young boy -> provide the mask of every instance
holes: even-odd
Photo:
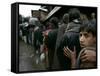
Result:
[[[76,60],[76,51],[74,46],[74,51],[72,51],[67,47],[68,48],[64,48],[64,52],[65,56],[71,58],[71,65],[73,69],[78,68],[96,68],[97,67],[96,64],[96,34],[97,36],[96,31],[96,26],[90,23],[89,23],[85,25],[82,25],[80,28],[80,34],[79,38],[80,42],[80,45],[82,49],[79,54]]]

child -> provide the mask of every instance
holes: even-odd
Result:
[[[66,49],[64,46],[64,55],[70,58],[71,58],[71,65],[73,69],[78,68],[95,68],[96,66],[96,26],[90,23],[89,23],[85,25],[82,25],[80,28],[80,34],[79,38],[80,42],[80,45],[82,49],[79,54],[76,60],[76,51],[74,46],[74,51],[72,51],[67,47]]]

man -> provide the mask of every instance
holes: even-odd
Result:
[[[67,46],[72,50],[74,49],[74,45],[75,46],[77,50],[77,55],[79,53],[80,49],[79,38],[79,34],[80,22],[79,18],[80,20],[80,11],[78,9],[74,8],[70,9],[68,13],[69,15],[69,22],[65,32],[60,42],[60,44],[58,48],[57,49],[57,56],[59,61],[60,67],[60,69],[65,70],[63,69],[68,69],[66,70],[71,69],[71,60],[70,59],[65,57],[64,54],[63,49],[66,45]]]
[[[48,70],[52,70],[53,61],[54,57],[55,49],[56,42],[58,29],[58,18],[56,17],[52,17],[50,20],[51,27],[52,29],[48,34],[47,39],[47,43],[48,53],[48,57],[49,65]]]
[[[58,29],[57,37],[55,49],[55,53],[53,63],[53,67],[51,68],[56,69],[60,69],[59,64],[57,57],[57,48],[59,47],[61,39],[62,39],[63,34],[64,34],[68,24],[69,20],[69,14],[67,13],[66,12],[63,16],[62,21],[63,19],[63,22]]]

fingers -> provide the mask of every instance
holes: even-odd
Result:
[[[71,54],[68,49],[64,47],[63,51],[64,49],[64,55],[69,58],[71,57]]]
[[[81,53],[81,57],[86,55],[86,51],[84,51]]]
[[[94,51],[89,50],[85,50],[84,53],[83,51],[80,57],[81,61],[86,62],[92,62],[96,61],[96,52]]]
[[[86,55],[82,56],[80,58],[81,60],[86,59]]]
[[[64,55],[69,58],[76,58],[76,48],[74,46],[74,51],[70,50],[68,47],[64,47],[63,51],[64,49]]]
[[[76,47],[74,45],[74,51],[72,53],[74,58],[75,56],[76,58]]]
[[[64,54],[65,56],[69,58],[71,58],[69,54],[65,53]]]
[[[67,52],[70,56],[71,52],[69,48],[68,50],[68,46],[67,48],[65,47],[64,47],[66,54]]]
[[[68,47],[68,45],[66,49],[71,53],[72,53],[72,49],[71,51]]]
[[[76,47],[74,45],[74,50],[76,53]]]
[[[86,50],[82,52],[80,58],[82,62],[87,62],[88,61],[88,57],[87,52]]]
[[[85,56],[81,58],[81,61],[84,62],[88,62],[88,58]]]
[[[83,62],[87,62],[87,61],[86,57],[85,59],[80,60]]]

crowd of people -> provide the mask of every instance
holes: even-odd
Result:
[[[31,46],[35,48],[34,49],[35,53],[38,53],[40,57],[41,61],[45,62],[47,71],[48,70],[64,70],[77,69],[81,69],[96,68],[97,66],[97,62],[96,57],[97,50],[96,46],[97,42],[97,29],[96,14],[93,12],[89,13],[91,14],[91,17],[89,19],[88,15],[81,12],[76,8],[73,8],[68,11],[69,12],[64,14],[61,20],[60,20],[56,17],[51,17],[50,19],[45,25],[40,22],[38,18],[30,17],[25,19],[23,24],[23,22],[22,21],[19,25],[20,38],[26,42],[28,44],[33,45]]]

